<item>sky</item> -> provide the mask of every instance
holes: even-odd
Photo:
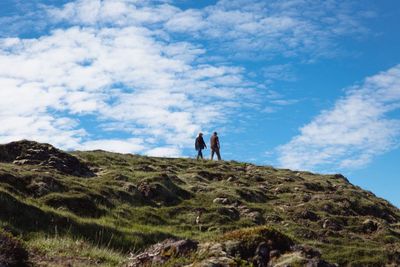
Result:
[[[199,131],[203,132],[207,142],[212,132],[217,131],[220,137],[222,158],[226,159],[321,173],[342,173],[352,182],[400,207],[400,115],[400,0],[373,1],[339,0],[277,0],[265,1],[243,0],[196,1],[182,0],[40,0],[33,1],[2,0],[0,6],[0,143],[26,139],[50,143],[67,151],[102,149],[115,152],[170,157],[195,157],[194,140]]]

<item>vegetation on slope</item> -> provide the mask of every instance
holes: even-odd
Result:
[[[244,228],[267,225],[291,237],[294,243],[309,245],[320,250],[323,259],[340,265],[363,266],[381,266],[387,264],[400,265],[400,211],[386,201],[375,196],[371,193],[351,184],[342,175],[320,175],[307,172],[296,172],[235,162],[217,162],[182,159],[155,158],[98,151],[71,153],[79,160],[79,164],[62,153],[45,145],[25,141],[11,144],[7,149],[0,146],[0,153],[8,152],[6,156],[0,155],[0,228],[16,237],[21,238],[30,254],[30,262],[42,266],[63,266],[68,263],[77,266],[99,265],[112,266],[125,264],[130,252],[136,253],[167,238],[188,238],[204,243],[215,241],[216,236],[221,238],[220,242],[228,232]],[[15,144],[22,152],[11,157],[9,152]],[[79,165],[80,173],[69,169]]]

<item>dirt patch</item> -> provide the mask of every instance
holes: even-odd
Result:
[[[15,238],[10,234],[1,230],[0,231],[0,266],[15,267],[21,266],[21,267],[25,266],[29,266],[28,263],[28,253],[21,241]]]

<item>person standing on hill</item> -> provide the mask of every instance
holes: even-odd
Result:
[[[214,152],[217,156],[219,161],[220,159],[221,161],[220,150],[220,144],[219,139],[217,133],[218,132],[213,132],[215,133],[211,136],[210,140],[211,156],[211,160],[213,160],[214,154]]]
[[[200,132],[198,136],[195,141],[195,148],[198,152],[197,156],[197,160],[199,160],[199,158],[203,159],[202,149],[207,148],[207,147],[205,143],[203,138],[203,134]]]

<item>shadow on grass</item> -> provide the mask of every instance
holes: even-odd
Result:
[[[0,220],[13,226],[10,230],[17,234],[36,233],[43,233],[47,235],[54,233],[54,235],[66,235],[87,240],[92,243],[101,246],[106,246],[115,249],[127,252],[133,249],[137,250],[149,245],[173,236],[173,235],[157,231],[151,232],[122,232],[108,226],[100,225],[96,223],[80,222],[72,218],[63,216],[51,211],[45,211],[33,205],[27,204],[19,200],[8,192],[0,191]]]

